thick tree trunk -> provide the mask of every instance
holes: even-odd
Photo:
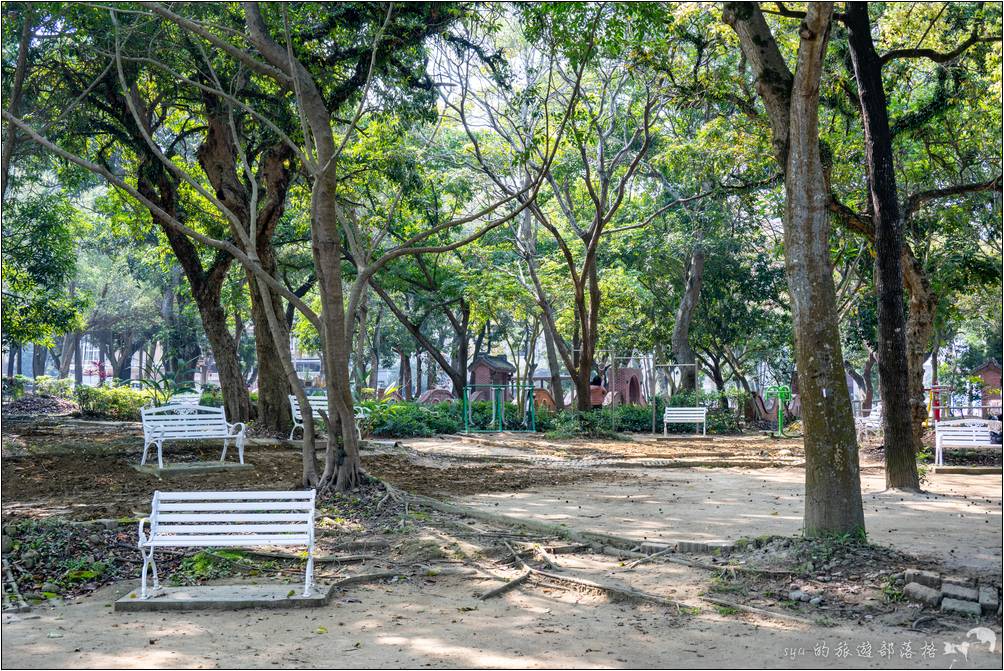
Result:
[[[228,422],[247,421],[251,414],[250,401],[240,366],[236,345],[227,327],[226,314],[219,302],[210,297],[196,295],[197,303],[206,335],[213,353],[218,372],[225,412]]]
[[[344,297],[341,272],[341,233],[338,221],[334,179],[325,171],[316,178],[312,194],[312,246],[321,300],[321,318],[324,328],[324,348],[330,427],[325,469],[321,479],[322,486],[333,484],[336,491],[349,491],[361,483],[361,465],[350,386],[349,355],[351,340],[345,330]],[[341,435],[341,441],[336,445],[336,422]],[[331,133],[326,116],[322,125]]]
[[[560,411],[564,410],[564,392],[561,377],[561,368],[554,341],[554,336],[549,326],[549,322],[545,319],[542,327],[544,338],[549,370],[551,388],[557,410]]]
[[[32,354],[32,368],[33,376],[37,377],[45,375],[45,369],[48,356],[48,349],[37,344],[33,345]]]
[[[71,332],[64,335],[59,365],[59,371],[58,375],[59,379],[64,379],[69,376],[69,371],[76,353],[76,345],[80,335],[76,332]]]
[[[671,338],[672,349],[677,363],[681,365],[680,389],[693,392],[696,388],[696,358],[689,341],[689,330],[693,315],[699,303],[703,274],[705,255],[702,242],[703,235],[699,229],[695,234],[694,244],[687,262],[683,294],[676,312],[674,326]]]
[[[812,2],[807,5],[806,16],[799,29],[800,38],[795,75],[791,73],[757,4],[726,3],[725,18],[739,36],[743,52],[757,77],[757,89],[767,109],[771,123],[775,153],[785,173],[785,210],[784,221],[785,263],[791,297],[806,459],[804,534],[809,537],[842,534],[864,535],[864,524],[855,430],[844,372],[829,251],[828,183],[821,160],[818,127],[819,85],[833,11],[832,3]]]
[[[919,260],[915,258],[908,246],[904,247],[903,267],[904,279],[909,293],[907,329],[909,392],[914,440],[919,443],[922,439],[928,413],[924,390],[924,363],[927,357],[934,330],[934,317],[936,300]]]
[[[880,386],[883,403],[883,429],[887,487],[920,490],[916,456],[920,446],[912,432],[901,260],[903,252],[903,223],[898,198],[886,98],[882,80],[881,60],[873,45],[867,2],[848,2],[846,19],[850,52],[858,87],[864,133],[869,190],[875,228],[875,281],[878,298],[878,318],[879,332],[878,355]]]
[[[255,329],[255,344],[257,365],[256,372],[258,383],[257,421],[264,429],[284,433],[288,431],[292,422],[289,400],[290,384],[284,369],[280,349],[281,345],[277,345],[268,321],[265,305],[253,272],[247,271],[251,300],[251,314]],[[282,315],[282,301],[270,291],[269,296],[276,314]],[[277,336],[283,339],[287,351],[289,338],[284,319],[277,326],[281,332]],[[274,260],[269,264],[259,255],[263,268],[274,275]]]

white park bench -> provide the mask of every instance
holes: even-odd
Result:
[[[703,407],[666,407],[664,414],[664,435],[668,435],[668,424],[673,423],[687,423],[700,424],[702,427],[702,435],[706,435],[706,424],[707,408]]]
[[[874,412],[866,417],[855,417],[855,424],[857,440],[860,444],[865,438],[882,436],[883,430],[883,424],[881,415]]]
[[[972,418],[940,421],[935,424],[936,447],[935,466],[944,466],[944,448],[965,449],[1002,449],[1002,444],[992,442],[991,429],[1000,430],[1001,422]]]
[[[220,460],[224,462],[230,440],[234,441],[237,447],[240,464],[244,464],[245,424],[241,422],[232,424],[227,422],[223,408],[182,404],[169,404],[164,406],[141,409],[141,416],[144,434],[144,446],[141,465],[145,464],[149,447],[155,444],[157,448],[158,467],[163,468],[162,448],[165,441],[182,441],[212,439],[223,439],[223,449]]]
[[[139,521],[139,548],[143,557],[140,598],[147,599],[147,570],[153,569],[153,590],[161,589],[153,554],[157,548],[198,547],[305,546],[307,554],[306,573],[303,596],[310,596],[313,581],[314,523],[315,489],[305,491],[168,492],[155,491],[150,516]],[[143,531],[149,524],[149,534]]]
[[[295,395],[289,395],[290,404],[293,422],[293,426],[289,435],[289,440],[292,440],[297,429],[303,430],[303,416],[297,399]],[[328,405],[328,399],[327,395],[315,395],[307,397],[311,408],[313,417],[318,420],[322,419],[320,411],[327,413]],[[356,427],[360,440],[362,439],[361,430],[358,420],[369,416],[369,410],[361,406],[354,406],[354,412],[356,423]]]

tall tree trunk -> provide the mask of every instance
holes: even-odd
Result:
[[[915,442],[912,430],[901,259],[903,252],[903,222],[899,205],[886,100],[882,79],[881,60],[873,45],[867,2],[847,2],[846,21],[850,53],[858,86],[864,132],[869,192],[875,227],[875,280],[878,303],[879,340],[878,345],[879,380],[883,403],[883,429],[887,487],[915,490],[920,488],[916,457],[920,445]]]
[[[912,253],[909,246],[905,246],[903,269],[904,279],[909,293],[907,329],[909,392],[914,440],[919,443],[922,439],[928,413],[924,390],[924,363],[927,357],[934,330],[934,317],[936,300],[927,277],[920,262]]]
[[[564,394],[561,377],[561,368],[552,332],[549,326],[549,322],[545,319],[543,322],[543,331],[545,342],[545,346],[548,362],[551,388],[556,408],[559,411],[564,410]]]
[[[354,352],[353,361],[354,377],[357,388],[357,392],[366,386],[366,346],[367,334],[368,300],[366,297],[368,290],[364,289],[364,297],[360,302],[357,312],[356,327],[354,339]]]
[[[290,384],[284,369],[280,349],[284,344],[276,342],[273,330],[269,325],[263,298],[253,272],[247,271],[248,283],[251,299],[251,314],[255,329],[256,369],[258,385],[257,420],[262,427],[268,430],[285,433],[290,428],[292,421],[289,399]],[[281,319],[277,336],[284,339],[285,349],[289,349],[288,345],[289,339],[285,321]],[[282,314],[282,300],[270,291],[268,300],[272,300],[273,310],[278,314]],[[269,263],[258,253],[263,268],[274,275],[274,258]]]
[[[677,363],[682,365],[680,387],[686,391],[694,391],[696,387],[696,358],[689,341],[689,330],[693,315],[699,303],[703,274],[705,255],[703,247],[703,232],[699,229],[695,232],[694,243],[686,265],[684,290],[676,314],[671,340],[673,352]]]
[[[75,385],[80,386],[83,382],[83,368],[81,341],[81,332],[75,332],[74,339],[74,379]]]
[[[744,55],[757,77],[757,89],[769,114],[774,151],[785,174],[785,204],[784,223],[785,263],[792,303],[796,361],[800,389],[806,460],[804,534],[810,537],[837,534],[863,535],[865,529],[861,495],[856,438],[839,337],[836,300],[829,251],[828,181],[821,160],[818,127],[819,85],[833,11],[832,2],[809,2],[799,31],[800,39],[794,76],[789,69],[757,4],[726,3],[725,18],[738,35]]]
[[[12,344],[8,350],[7,369],[7,377],[12,379],[15,373],[16,351],[17,346]]]
[[[416,351],[415,358],[415,372],[414,376],[415,380],[415,388],[414,393],[415,397],[419,397],[422,392],[422,379],[423,371],[422,356],[420,351]]]
[[[62,346],[62,350],[59,363],[59,371],[58,375],[59,379],[64,379],[68,377],[70,368],[76,351],[76,345],[80,335],[74,331],[64,335]]]
[[[45,368],[47,360],[48,349],[37,344],[32,347],[32,368],[33,376],[37,377],[45,375]]]

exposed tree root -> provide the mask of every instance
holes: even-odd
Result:
[[[527,580],[531,575],[531,571],[528,569],[524,569],[520,575],[500,586],[484,594],[479,597],[480,600],[486,600],[503,594],[513,589]]]

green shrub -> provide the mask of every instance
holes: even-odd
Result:
[[[457,433],[463,429],[458,402],[444,402],[426,406],[410,402],[385,403],[374,401],[365,401],[360,404],[369,411],[368,426],[370,435],[388,437],[428,437],[433,435]]]
[[[223,406],[223,397],[221,388],[216,385],[207,384],[203,387],[199,403],[200,405],[214,407],[219,407]]]
[[[82,415],[124,421],[140,421],[140,409],[152,400],[152,393],[148,390],[135,390],[127,386],[109,386],[95,387],[79,386],[76,391],[76,398]]]
[[[49,376],[40,376],[35,379],[35,392],[36,394],[68,399],[74,399],[74,384],[72,379],[66,378],[60,379]]]
[[[616,438],[620,432],[649,433],[652,429],[652,406],[621,405],[614,408],[603,408],[586,411],[568,410],[557,412],[539,410],[537,418],[537,430],[553,438]],[[707,417],[707,434],[725,434],[742,432],[739,420],[732,410],[710,408]],[[692,407],[703,405],[705,399],[715,403],[719,400],[717,395],[688,392],[675,395],[671,400],[670,407]],[[656,400],[656,431],[661,433],[663,426],[662,419],[665,407],[664,400],[660,398]],[[681,424],[669,424],[669,433],[692,433],[695,425]]]
[[[19,373],[12,378],[3,378],[3,395],[10,398],[12,400],[16,400],[24,395],[27,381],[28,383],[32,379]]]

